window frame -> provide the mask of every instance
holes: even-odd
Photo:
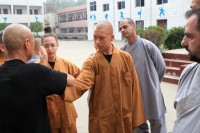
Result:
[[[118,10],[125,9],[125,1],[119,1],[118,3],[117,1],[117,6]]]
[[[168,0],[157,0],[157,5],[164,4],[168,3]]]
[[[109,11],[109,4],[107,3],[108,4],[103,4],[103,11]]]
[[[135,2],[136,7],[144,7],[145,5],[145,1],[143,0],[136,0],[136,4]]]
[[[96,11],[96,1],[92,1],[94,2],[90,2],[90,11]]]
[[[167,30],[167,19],[157,19],[157,26],[158,26],[166,30]],[[163,26],[162,27],[162,25],[163,25]]]
[[[144,30],[144,20],[136,20],[135,23],[136,29],[142,29]],[[140,27],[137,26],[140,25]],[[141,28],[141,27],[142,27],[143,28]]]

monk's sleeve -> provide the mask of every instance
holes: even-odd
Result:
[[[142,124],[145,123],[146,120],[145,117],[143,104],[141,91],[138,77],[133,63],[132,61],[130,64],[131,65],[130,68],[134,68],[132,70],[133,86],[133,89],[132,87],[133,91],[132,90],[133,94],[133,104],[132,109],[133,107],[132,111],[133,109],[132,118],[132,125],[133,123],[132,127],[134,128],[137,127]]]
[[[81,97],[88,89],[92,88],[92,87],[94,83],[94,70],[93,68],[94,64],[90,58],[88,59],[84,62],[84,63],[82,67],[82,69],[79,75],[76,79],[74,86],[74,87],[67,88],[65,91],[65,95],[64,97],[65,101],[70,102],[72,102]]]

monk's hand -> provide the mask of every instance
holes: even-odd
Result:
[[[48,57],[46,49],[42,46],[40,46],[38,53],[39,53],[40,59],[40,64],[47,66],[48,62]]]

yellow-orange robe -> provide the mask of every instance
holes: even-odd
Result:
[[[77,132],[76,125],[76,119],[78,115],[72,102],[65,102],[62,97],[62,96],[54,94],[55,95],[48,96],[46,97],[48,110],[51,127],[52,128],[59,128],[63,127],[65,128],[69,128],[70,133],[75,133]],[[57,70],[61,72],[68,73],[75,77],[79,76],[80,70],[77,66],[66,60],[57,56],[56,59],[54,67],[54,70]],[[48,66],[50,69],[49,63]]]
[[[73,101],[80,97],[86,91],[90,88],[89,111],[89,133],[133,133],[133,128],[136,127],[145,122],[144,112],[139,82],[138,79],[131,56],[126,52],[114,48],[110,64],[101,52],[99,51],[89,57],[84,63],[80,74],[77,78],[74,87],[69,89],[65,89],[65,101]]]
[[[6,59],[7,58],[3,55],[0,55],[0,65],[4,63]]]

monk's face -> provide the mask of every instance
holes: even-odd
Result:
[[[181,43],[181,45],[185,47],[188,52],[188,54],[191,60],[193,61],[200,62],[200,32],[197,28],[198,20],[197,21],[197,17],[198,16],[194,15],[192,16],[188,19],[186,24],[184,33],[185,35]]]
[[[94,38],[94,44],[95,48],[103,53],[107,53],[109,51],[109,47],[110,47],[112,40],[113,42],[114,36],[111,32],[110,32],[108,28],[104,27],[106,28],[95,28],[93,36]]]
[[[57,50],[58,48],[58,44],[55,38],[51,36],[47,37],[46,36],[43,40],[43,45],[47,52],[48,56],[48,61],[53,62],[55,62]]]
[[[128,40],[130,39],[128,38],[132,38],[134,36],[135,38],[136,34],[136,31],[135,26],[128,23],[128,20],[124,19],[126,20],[122,20],[120,23],[119,29],[121,32],[122,36]]]

